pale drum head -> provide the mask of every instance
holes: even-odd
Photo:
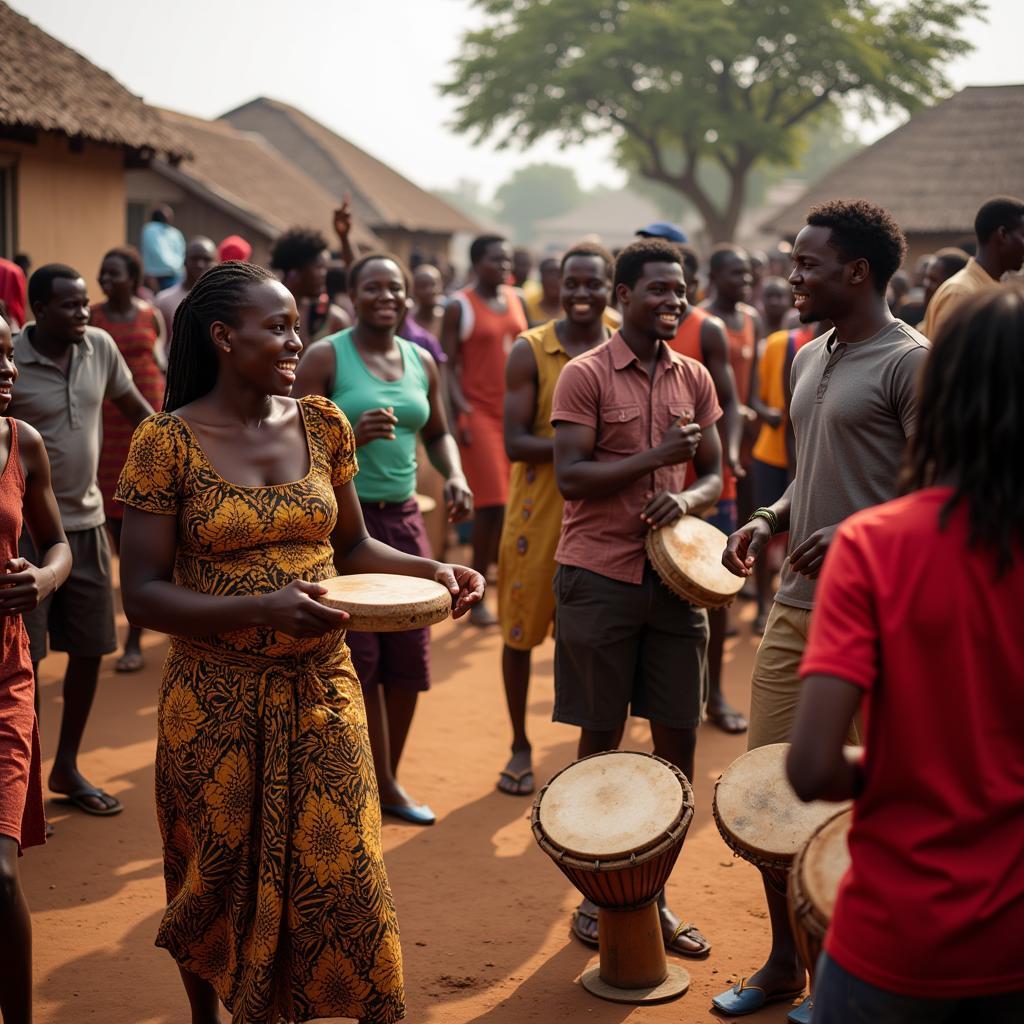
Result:
[[[659,842],[683,814],[684,791],[676,774],[659,760],[643,753],[616,751],[583,759],[562,771],[547,787],[538,808],[539,822],[547,838],[567,853],[582,859],[615,860],[643,850]]]
[[[764,746],[743,754],[727,768],[716,784],[713,800],[713,811],[721,833],[729,846],[742,857],[761,867],[769,865],[785,869],[815,830],[844,806],[827,801],[801,802],[790,785],[785,775],[785,760],[790,744],[782,743]]]
[[[680,597],[692,604],[707,608],[722,607],[731,602],[746,580],[733,574],[722,565],[722,556],[728,538],[723,532],[699,517],[685,515],[670,526],[659,528],[648,533],[645,544],[649,559],[662,581]]]
[[[444,586],[433,580],[389,574],[356,574],[319,581],[328,592],[319,599],[323,604],[346,611],[352,616],[346,627],[349,631],[393,632],[430,626],[447,618],[452,608],[452,596]]]
[[[848,847],[848,836],[852,820],[852,810],[845,810],[828,821],[813,834],[801,856],[800,863],[800,880],[803,891],[817,918],[826,928],[832,917],[841,880],[850,866],[851,860]]]
[[[434,511],[437,507],[437,502],[435,498],[426,494],[417,492],[413,495],[421,514],[426,515]]]

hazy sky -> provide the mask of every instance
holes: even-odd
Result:
[[[487,195],[519,166],[541,159],[572,165],[585,186],[622,183],[605,141],[563,150],[549,139],[528,151],[498,150],[489,144],[479,147],[448,129],[455,104],[439,96],[435,85],[445,79],[462,33],[481,19],[469,0],[335,0],[177,0],[158,4],[152,0],[7,0],[17,10],[109,72],[148,102],[210,119],[259,94],[274,97],[296,105],[425,187],[452,187],[461,177],[481,182]],[[1024,81],[1019,42],[1024,35],[1024,0],[990,0],[989,23],[971,22],[967,30],[976,52],[950,69],[956,86]],[[869,138],[881,133],[878,126],[862,131]]]

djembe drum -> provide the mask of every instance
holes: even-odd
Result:
[[[599,965],[586,969],[580,981],[587,990],[602,998],[625,1003],[649,1003],[665,1001],[684,994],[690,983],[689,973],[666,960],[657,900],[680,853],[693,813],[693,793],[683,773],[663,759],[647,753],[612,751],[581,759],[558,773],[538,794],[532,810],[532,829],[537,842],[580,892],[598,906]]]
[[[758,867],[776,890],[785,895],[789,872],[797,853],[816,829],[835,814],[842,805],[825,801],[801,802],[786,779],[785,760],[790,744],[780,743],[757,748],[742,755],[729,766],[716,783],[713,798],[713,814],[723,839],[736,855]]]
[[[645,540],[646,551],[651,564],[665,585],[685,601],[704,608],[717,608],[726,606],[732,601],[745,582],[744,578],[736,576],[722,565],[722,556],[728,537],[709,522],[695,516],[683,515],[672,525],[649,531]]]
[[[319,583],[328,591],[319,598],[320,603],[349,612],[350,617],[345,629],[356,632],[390,632],[421,628],[435,624],[447,618],[452,609],[452,595],[443,585],[434,580],[390,574],[356,574],[325,579]]]
[[[817,828],[795,858],[788,882],[788,901],[789,915],[797,947],[813,983],[815,968],[834,909],[840,883],[851,863],[847,842],[852,819],[852,810],[841,810]]]

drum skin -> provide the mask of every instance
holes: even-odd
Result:
[[[831,920],[840,883],[850,864],[847,840],[852,818],[852,811],[844,808],[820,826],[812,835],[796,857],[788,881],[788,910],[796,945],[806,968],[812,976]]]
[[[531,824],[535,840],[582,894],[601,908],[612,910],[633,910],[650,904],[664,888],[679,855],[693,815],[693,797],[691,787],[679,769],[655,755],[636,752],[614,751],[592,755],[576,762],[560,772],[540,791],[533,805]],[[606,858],[584,855],[577,851],[570,852],[549,834],[543,823],[545,797],[560,778],[596,758],[648,758],[670,772],[679,788],[681,797],[657,834],[638,844],[636,849]],[[610,774],[614,774],[615,761],[607,762]]]
[[[766,745],[743,754],[730,765],[715,784],[712,807],[715,820],[723,839],[736,855],[758,867],[777,891],[785,895],[789,872],[796,854],[820,825],[834,816],[844,805],[821,801],[802,803],[791,788],[785,774],[785,763],[789,743]]]
[[[650,531],[644,542],[649,560],[666,586],[688,603],[705,608],[725,607],[732,601],[745,582],[744,578],[736,576],[722,565],[722,555],[728,538],[722,531],[699,517],[684,515],[671,525]]]
[[[320,584],[328,591],[318,599],[322,604],[349,612],[350,619],[346,626],[348,631],[389,632],[427,627],[444,620],[452,611],[452,595],[443,585],[434,580],[387,574],[354,574],[321,580]]]

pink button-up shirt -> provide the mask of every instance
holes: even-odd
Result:
[[[617,460],[658,446],[668,428],[681,417],[687,417],[705,430],[722,416],[712,379],[704,365],[676,353],[660,342],[655,372],[652,379],[618,332],[609,341],[570,361],[561,373],[555,389],[551,423],[577,423],[597,430],[592,460],[600,462]],[[610,495],[565,501],[560,541],[555,556],[557,563],[581,567],[614,579],[636,584],[642,581],[645,560],[644,539],[648,528],[640,516],[652,493],[683,491],[687,463],[662,467]]]

